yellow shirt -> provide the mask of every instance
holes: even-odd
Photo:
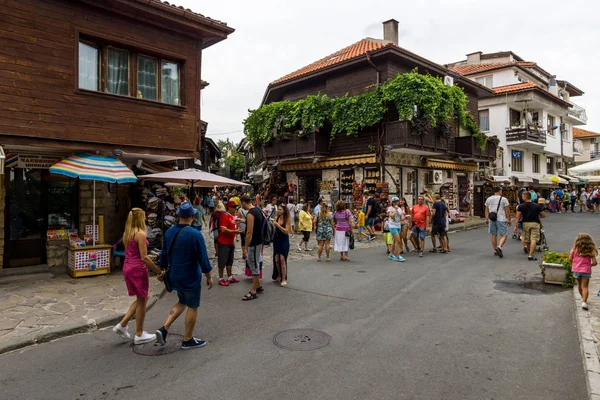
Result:
[[[365,226],[365,214],[361,209],[358,214],[358,226]]]
[[[301,210],[299,216],[299,226],[301,231],[312,231],[312,219],[310,214],[303,210]]]

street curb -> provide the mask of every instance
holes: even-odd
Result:
[[[588,398],[591,400],[600,400],[600,361],[590,319],[590,312],[584,310],[579,306],[581,302],[581,297],[576,286],[573,289],[574,306],[579,338],[584,370],[586,375],[586,381],[588,392]]]
[[[51,329],[41,334],[28,337],[13,339],[0,344],[0,355],[26,347],[38,344],[49,342],[53,340],[77,334],[90,332],[114,325],[121,320],[124,314],[116,314],[93,319],[91,319],[86,322],[81,322],[68,324]],[[147,311],[151,309],[157,302],[161,298],[167,293],[164,287],[160,294],[151,296],[147,304]]]

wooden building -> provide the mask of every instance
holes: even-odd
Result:
[[[338,135],[330,142],[328,136],[314,133],[307,138],[294,137],[287,140],[278,140],[257,151],[257,158],[264,160],[274,169],[286,172],[287,181],[298,186],[298,197],[314,203],[323,191],[330,193],[333,200],[340,198],[351,204],[358,193],[354,182],[367,189],[406,197],[408,202],[416,202],[416,195],[425,189],[447,195],[452,208],[461,208],[464,214],[470,213],[469,196],[474,172],[478,170],[478,162],[492,162],[496,155],[496,146],[489,141],[483,151],[476,146],[474,137],[455,123],[451,124],[451,138],[443,141],[437,134],[412,135],[410,122],[398,120],[398,113],[391,106],[383,123],[364,130],[356,136]],[[262,104],[286,100],[297,100],[312,94],[325,94],[332,97],[357,95],[369,90],[375,85],[417,68],[419,73],[440,77],[463,88],[468,98],[468,111],[478,121],[478,99],[494,94],[488,88],[464,78],[442,66],[398,46],[398,21],[384,21],[384,39],[365,38],[318,61],[289,74],[271,83],[266,90]]]
[[[5,178],[0,187],[0,230],[5,233],[0,240],[0,266],[16,266],[57,262],[46,240],[46,230],[56,228],[80,228],[92,222],[88,214],[91,194],[86,183],[49,176],[48,167],[71,152],[90,151],[116,155],[132,165],[180,159],[198,159],[202,150],[200,90],[207,85],[201,78],[202,51],[225,38],[234,31],[227,24],[158,0],[5,0],[0,9],[0,142],[6,156]],[[109,238],[122,230],[128,206],[127,187],[115,187],[104,184],[98,185],[100,215],[105,213]]]

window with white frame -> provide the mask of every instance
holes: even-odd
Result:
[[[563,141],[569,141],[569,137],[568,133],[569,127],[567,123],[563,123],[560,127],[561,133],[561,137]]]
[[[550,115],[548,115],[547,120],[547,127],[548,135],[555,137],[555,132],[554,128],[555,124],[555,117]]]
[[[481,132],[485,132],[489,131],[490,127],[489,114],[489,110],[480,110],[479,113],[479,122]]]
[[[515,172],[523,172],[523,161],[524,153],[521,151],[512,150],[511,166],[511,170]]]
[[[532,172],[535,173],[540,173],[540,158],[539,154],[532,154]]]
[[[493,75],[489,75],[485,76],[476,78],[476,82],[489,88],[493,88]]]

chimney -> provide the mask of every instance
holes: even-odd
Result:
[[[393,43],[394,45],[398,45],[398,21],[394,19],[391,19],[383,22],[384,40]]]
[[[481,58],[482,52],[480,51],[472,53],[466,55],[467,57],[467,65],[476,65],[481,64]]]
[[[548,90],[548,91],[556,96],[558,96],[558,88],[556,79],[556,75],[552,75],[549,81]]]

